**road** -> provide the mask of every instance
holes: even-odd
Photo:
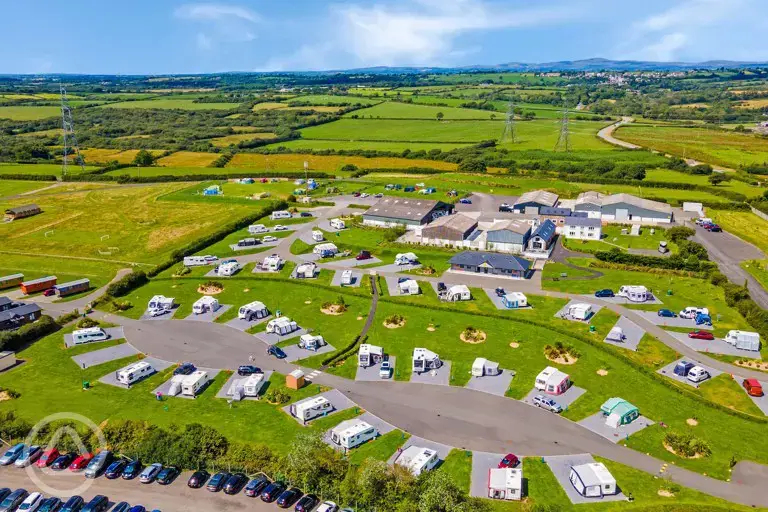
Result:
[[[619,121],[600,130],[597,135],[601,139],[611,144],[628,149],[641,149],[641,146],[615,138],[613,135],[616,130],[621,126],[633,122],[633,118],[625,116]]]

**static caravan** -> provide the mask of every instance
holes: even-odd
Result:
[[[261,268],[266,271],[277,272],[281,269],[284,263],[283,259],[277,254],[273,254],[265,258],[262,263]]]
[[[90,282],[88,278],[82,279],[60,284],[56,285],[53,287],[58,297],[63,297],[86,291],[90,289]]]
[[[174,298],[167,297],[160,295],[156,295],[151,298],[148,304],[148,309],[155,309],[171,311],[175,305]]]
[[[736,330],[730,330],[725,338],[725,341],[739,349],[745,350],[756,351],[760,351],[760,335],[755,332],[751,332]]]
[[[396,255],[394,263],[396,265],[406,265],[415,264],[419,261],[417,257],[414,253],[411,252],[407,253],[400,253]]]
[[[266,333],[273,333],[279,335],[286,335],[299,329],[298,325],[295,321],[291,321],[289,317],[279,317],[268,322],[266,326]]]
[[[190,374],[185,376],[181,383],[181,393],[182,395],[195,397],[211,380],[207,372],[201,370],[197,370]]]
[[[626,336],[624,333],[622,327],[614,326],[607,335],[605,339],[608,341],[619,342],[623,342],[626,340]]]
[[[501,298],[502,304],[507,308],[511,309],[527,307],[528,306],[527,299],[526,295],[520,292],[506,292]]]
[[[615,495],[618,491],[616,481],[604,464],[595,462],[571,467],[569,478],[576,491],[582,496],[587,497],[601,498],[607,495]]]
[[[27,281],[21,282],[20,287],[23,294],[29,294],[42,291],[51,288],[56,285],[57,280],[57,276],[49,276],[45,277]]]
[[[155,369],[150,363],[142,361],[130,365],[116,372],[116,380],[120,383],[127,385],[133,384],[157,372]]]
[[[350,419],[342,422],[330,431],[330,439],[336,445],[346,449],[352,449],[371,440],[375,439],[378,435],[377,429],[366,422],[358,419]]]
[[[632,302],[644,302],[653,298],[652,295],[645,286],[626,285],[620,287],[617,296],[628,298],[627,299]]]
[[[19,285],[23,282],[24,274],[20,273],[16,273],[18,274],[14,274],[0,277],[0,289],[4,289],[13,287]]]
[[[220,276],[228,277],[233,275],[237,273],[242,268],[240,264],[236,261],[232,261],[227,263],[221,264],[218,269],[217,274]]]
[[[488,498],[494,499],[519,501],[522,497],[522,482],[523,484],[522,470],[514,468],[490,468],[488,478]]]
[[[76,345],[99,341],[103,341],[109,339],[109,336],[100,326],[72,331],[72,336],[73,344]]]
[[[570,386],[571,382],[568,375],[553,367],[547,367],[535,378],[535,389],[554,395],[559,395],[565,393]]]
[[[484,358],[476,358],[473,363],[471,372],[472,376],[476,377],[491,376],[495,376],[500,375],[501,371],[498,363],[490,361]]]
[[[300,348],[312,351],[316,351],[327,344],[323,337],[319,335],[303,334],[300,338],[298,346]]]
[[[240,383],[243,389],[244,396],[251,397],[258,397],[262,389],[266,382],[264,374],[253,374],[244,379]]]
[[[471,300],[471,293],[469,289],[466,285],[453,285],[448,288],[441,296],[441,300],[451,302]]]
[[[407,279],[398,283],[399,294],[403,295],[416,295],[420,293],[420,289],[418,284],[415,280],[411,279]]]
[[[289,411],[291,415],[305,422],[327,414],[334,410],[333,406],[329,400],[321,396],[315,396],[300,401],[290,405]]]
[[[344,221],[338,218],[333,218],[335,219],[330,219],[329,223],[332,228],[339,230],[345,229],[346,225]]]
[[[359,349],[358,358],[358,365],[363,368],[375,365],[382,361],[384,356],[383,349],[382,347],[369,344],[361,344]]]
[[[295,272],[295,277],[299,279],[309,279],[314,278],[317,270],[317,265],[312,262],[306,262],[297,266]]]
[[[576,320],[581,320],[585,321],[589,319],[593,314],[592,306],[590,304],[582,303],[577,303],[569,306],[567,315]]]
[[[395,463],[408,469],[414,476],[418,476],[423,472],[433,469],[439,462],[438,453],[434,450],[417,446],[410,446],[402,451],[395,461]]]
[[[259,234],[268,232],[268,228],[262,224],[258,224],[254,225],[249,225],[248,230],[249,234]]]
[[[187,256],[183,258],[183,265],[187,267],[202,266],[206,265],[210,263],[205,256]]]
[[[241,306],[238,312],[238,318],[242,320],[252,321],[252,320],[264,318],[269,316],[269,312],[264,303],[258,301],[254,301],[242,306]]]
[[[206,313],[207,312],[213,312],[217,311],[220,307],[219,301],[215,298],[211,296],[203,296],[196,301],[193,305],[193,314],[197,315]]]
[[[351,285],[353,281],[353,275],[351,270],[344,270],[341,275],[341,285],[343,286],[347,285]]]
[[[332,243],[329,242],[325,243],[318,244],[313,247],[313,253],[325,258],[334,256],[338,253],[338,249],[336,245]]]
[[[322,231],[318,230],[313,230],[312,233],[312,240],[316,242],[322,242],[324,239],[324,235]]]
[[[286,219],[290,219],[292,216],[291,212],[285,211],[273,211],[271,215],[271,219],[273,220]]]
[[[437,354],[425,348],[415,348],[413,353],[412,364],[412,372],[418,374],[438,369],[442,366],[442,362]]]

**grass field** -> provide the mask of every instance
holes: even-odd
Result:
[[[677,156],[683,156],[709,163],[734,168],[742,165],[761,164],[768,161],[768,140],[749,134],[741,134],[730,131],[709,130],[703,129],[661,126],[621,126],[615,133],[616,138]]]
[[[640,235],[636,236],[621,233],[623,229],[629,230],[629,226],[613,225],[608,225],[602,227],[602,239],[599,241],[586,241],[570,239],[564,240],[564,242],[568,248],[577,251],[589,252],[594,251],[605,251],[617,247],[625,250],[631,249],[657,250],[659,246],[659,241],[667,241],[667,237],[663,228],[653,228],[654,232],[652,235],[650,227],[642,227]],[[668,247],[673,254],[678,251],[677,247],[673,242],[668,242]]]
[[[237,153],[227,165],[226,169],[304,170],[304,162],[309,162],[309,170],[322,171],[337,171],[345,165],[351,164],[363,169],[378,168],[405,169],[412,167],[424,167],[445,170],[456,170],[456,163],[419,159],[396,158],[380,157],[368,158],[355,156],[335,155],[283,154],[266,155],[253,153]]]
[[[300,96],[292,99],[287,103],[292,106],[298,103],[306,103],[312,105],[317,105],[321,106],[326,105],[335,105],[354,104],[371,105],[379,102],[379,100],[350,96],[318,95],[309,95],[305,96]]]
[[[516,123],[516,133],[517,143],[501,143],[499,146],[510,150],[526,150],[537,149],[553,151],[560,133],[560,122],[556,119],[541,119],[530,121],[523,121]],[[569,121],[571,147],[576,151],[582,150],[599,151],[615,151],[614,147],[595,136],[599,130],[607,124],[606,122],[584,121]]]
[[[53,136],[58,137],[62,135],[62,131],[59,127],[54,129],[44,130],[30,132],[22,133],[17,134],[18,137],[49,137]]]
[[[415,143],[404,141],[393,142],[373,141],[356,141],[334,140],[310,139],[298,139],[298,140],[276,143],[266,146],[269,149],[280,147],[284,147],[295,150],[350,150],[365,149],[369,150],[401,152],[407,149],[413,151],[438,149],[444,151],[449,151],[457,148],[469,146],[469,143],[441,143],[437,142],[427,143]]]
[[[107,103],[100,107],[105,108],[134,109],[169,109],[192,110],[232,110],[238,107],[239,103],[195,103],[194,99],[172,98],[159,98],[155,99],[141,100],[121,102]]]
[[[213,153],[202,153],[183,151],[179,151],[168,156],[161,158],[156,162],[159,166],[172,167],[207,167],[217,159],[218,159],[220,155]]]
[[[708,215],[726,231],[744,240],[753,244],[768,255],[768,222],[750,212],[741,212],[721,210],[708,210]]]
[[[0,174],[18,174],[41,175],[60,175],[62,170],[62,164],[12,164],[0,163]],[[70,166],[69,172],[75,174],[82,172],[81,168],[78,166]],[[86,166],[84,170],[89,171],[97,169],[95,166]],[[0,183],[0,187],[2,187],[2,183]]]
[[[91,148],[80,150],[86,162],[104,164],[113,161],[123,164],[129,164],[133,162],[139,150],[126,150],[124,151],[112,149]],[[162,154],[165,150],[149,150],[149,152],[156,156]]]
[[[53,106],[0,106],[0,119],[8,119],[16,121],[31,121],[54,117],[61,115],[61,111],[59,107]]]
[[[646,171],[646,181],[681,183],[688,183],[705,186],[712,186],[708,181],[708,176],[694,175],[666,169],[651,169]],[[732,180],[722,183],[715,188],[743,194],[749,197],[756,197],[762,195],[763,189],[748,184],[737,180]]]
[[[233,135],[227,135],[227,136],[210,139],[211,144],[217,147],[226,147],[232,145],[236,145],[241,142],[259,139],[271,139],[275,137],[274,133],[261,132],[259,133],[237,134]]]
[[[501,116],[497,113],[480,110],[474,110],[462,108],[453,108],[401,103],[397,102],[386,102],[364,109],[357,110],[346,114],[344,117],[374,118],[391,119],[421,119],[436,120],[437,113],[442,113],[445,120],[464,120],[468,119],[483,120],[488,120],[494,118],[498,120]]]
[[[4,197],[13,196],[19,194],[26,193],[46,187],[50,186],[51,182],[24,181],[0,180],[0,199]]]
[[[768,260],[749,260],[747,261],[741,262],[740,266],[753,276],[764,288],[768,289]]]

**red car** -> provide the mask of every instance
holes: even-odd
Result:
[[[49,288],[43,292],[43,296],[47,297],[54,296],[56,292],[57,291],[53,288]]]
[[[39,459],[35,462],[36,466],[42,468],[47,467],[50,465],[59,457],[60,453],[56,448],[51,448],[53,449],[46,450]]]
[[[355,259],[359,261],[373,258],[370,252],[366,250],[361,250],[355,258]]]
[[[80,455],[70,464],[69,469],[71,471],[79,471],[84,469],[89,464],[93,457],[93,454],[89,453]]]
[[[510,453],[505,456],[498,464],[498,468],[512,468],[516,467],[519,463],[519,458],[515,455]]]
[[[708,340],[715,340],[714,336],[711,332],[702,330],[697,330],[688,333],[688,337],[693,339]]]
[[[758,380],[754,379],[745,379],[743,382],[743,386],[747,392],[751,396],[758,397],[762,397],[764,393],[761,384]]]

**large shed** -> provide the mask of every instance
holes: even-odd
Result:
[[[536,190],[527,192],[521,195],[518,200],[514,203],[513,208],[516,213],[531,213],[538,214],[541,207],[554,207],[558,202],[559,197],[557,194],[543,190]]]
[[[363,214],[363,223],[370,226],[381,227],[390,227],[401,225],[409,229],[417,229],[442,216],[447,215],[453,212],[453,205],[440,201],[421,199],[413,199],[397,197],[386,197],[381,199]]]
[[[41,208],[35,204],[22,205],[24,206],[13,207],[5,210],[5,220],[10,221],[15,220],[39,214],[42,212]]]
[[[637,197],[626,193],[614,194],[603,199],[602,210],[602,216],[604,220],[620,222],[626,221],[644,223],[670,223],[673,219],[672,207],[665,203]]]
[[[477,228],[478,221],[466,215],[460,214],[454,214],[452,215],[445,215],[438,218],[426,226],[422,228],[422,243],[432,245],[453,245],[460,244],[469,237],[472,232]]]
[[[486,248],[495,251],[511,253],[521,253],[524,251],[531,234],[531,227],[528,223],[510,220],[495,222],[486,232]]]

